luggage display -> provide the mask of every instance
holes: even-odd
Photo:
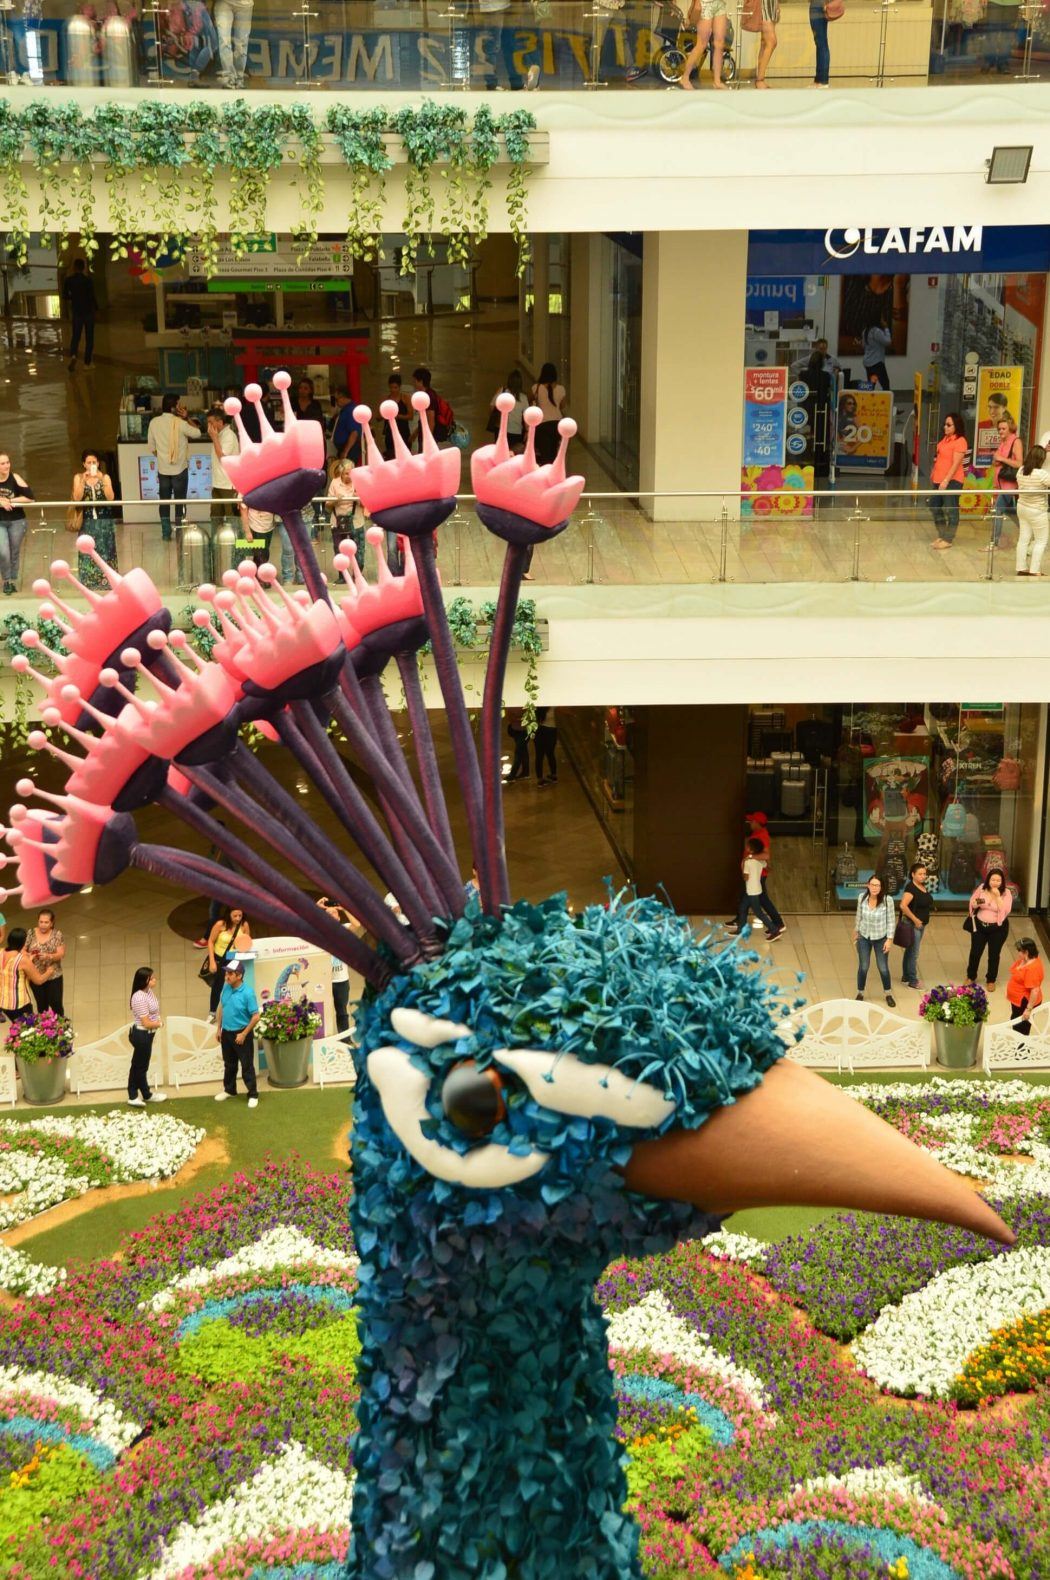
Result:
[[[835,865],[835,882],[840,885],[857,882],[858,872],[856,858],[847,841],[837,857]]]
[[[781,783],[780,800],[780,810],[783,818],[798,819],[805,816],[807,800],[807,788],[804,780],[784,778]]]
[[[746,771],[745,779],[747,810],[760,811],[768,816],[774,816],[776,812],[777,797],[776,790],[776,774],[771,763],[765,764],[749,764]]]
[[[795,743],[797,748],[811,767],[818,768],[823,758],[831,758],[834,748],[834,726],[830,720],[815,719],[799,720],[795,730]]]
[[[748,724],[748,755],[755,758],[765,758],[774,744],[781,746],[781,742],[770,743],[767,739],[767,735],[786,731],[786,713],[780,709],[755,708],[750,714]],[[790,747],[790,735],[785,745]]]
[[[892,896],[897,896],[905,884],[907,873],[906,867],[903,857],[898,855],[888,855],[883,870],[883,879],[886,892]]]

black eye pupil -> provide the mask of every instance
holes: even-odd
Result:
[[[445,1078],[442,1088],[442,1104],[446,1117],[466,1136],[473,1139],[489,1135],[506,1112],[499,1073],[492,1068],[481,1070],[471,1059],[453,1067]]]

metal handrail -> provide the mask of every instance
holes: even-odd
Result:
[[[883,500],[906,499],[922,503],[932,493],[937,492],[937,485],[927,483],[899,489],[873,489],[839,485],[826,489],[794,489],[784,488],[755,491],[720,489],[674,490],[583,490],[582,500],[630,501],[648,499],[710,499],[722,501],[733,499],[743,502],[779,497],[805,498],[832,503],[850,504],[859,499]],[[233,507],[243,502],[239,497],[213,500],[208,499],[134,500],[93,501],[62,499],[26,501],[21,508],[25,511],[36,509],[81,508],[90,509],[93,504],[113,509],[146,507],[156,509],[163,503],[172,507],[226,505]],[[977,493],[994,494],[995,490],[965,485],[956,497]],[[320,493],[308,502],[314,505],[325,506],[333,502],[330,496]],[[453,495],[457,503],[472,503],[478,498],[472,492]]]

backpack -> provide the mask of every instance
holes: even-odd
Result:
[[[439,443],[446,442],[450,436],[455,423],[454,411],[445,398],[436,392],[431,391],[431,395],[434,402],[434,425],[433,432],[435,441]]]
[[[838,857],[835,866],[835,880],[837,885],[843,885],[855,882],[857,878],[857,865],[855,857],[847,841]]]
[[[945,809],[941,824],[941,832],[947,838],[958,838],[965,834],[966,826],[966,812],[961,802],[957,800],[952,800]]]
[[[892,854],[887,856],[883,870],[883,880],[886,893],[895,897],[903,887],[906,879],[906,869],[904,859],[900,855]]]
[[[948,889],[954,893],[970,895],[974,882],[974,864],[971,855],[962,847],[953,852],[948,874]]]
[[[1016,758],[1003,757],[996,768],[993,778],[994,785],[1001,791],[1015,791],[1020,788],[1021,776],[1021,764]]]

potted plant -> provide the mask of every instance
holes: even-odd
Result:
[[[961,985],[937,986],[930,989],[920,1002],[919,1015],[933,1024],[937,1062],[943,1066],[957,1068],[973,1067],[976,1063],[981,1027],[990,1014],[986,991],[975,982]]]
[[[264,1047],[269,1085],[279,1087],[296,1087],[306,1083],[312,1040],[321,1027],[321,1019],[305,998],[293,1001],[289,999],[274,1000],[266,1006],[256,1027]]]
[[[74,1051],[73,1029],[69,1020],[49,1009],[42,1012],[28,1015],[10,1027],[7,1042],[7,1052],[14,1054],[22,1084],[23,1099],[29,1104],[52,1105],[61,1101],[65,1092],[67,1061]]]

